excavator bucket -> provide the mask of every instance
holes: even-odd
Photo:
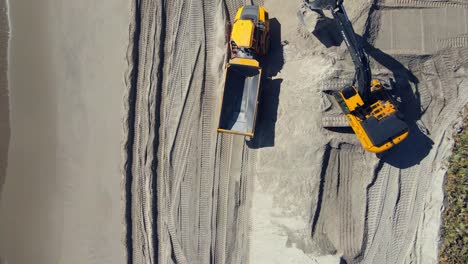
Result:
[[[235,134],[253,137],[257,112],[258,100],[261,77],[261,69],[258,67],[250,65],[230,63],[227,67],[225,85],[221,109],[218,131],[219,132]]]
[[[297,13],[298,18],[301,24],[307,24],[304,18],[307,13],[312,10],[319,14],[323,15],[323,10],[327,10],[335,8],[336,5],[342,2],[342,0],[316,0],[314,1],[304,0],[301,5]]]
[[[314,32],[320,29],[324,24],[319,25],[319,21],[320,21],[326,17],[323,10],[328,10],[334,8],[337,2],[342,2],[335,0],[320,0],[312,1],[304,0],[298,10],[297,15],[301,29],[306,31],[309,33]],[[316,27],[319,26],[319,28]]]
[[[310,9],[317,10],[326,10],[335,8],[336,6],[341,4],[344,1],[342,0],[313,0],[315,1],[304,0],[304,2]]]
[[[312,16],[317,16],[319,13],[314,14],[305,2],[303,2],[299,8],[297,14],[298,19],[301,26],[311,31],[312,31],[315,26],[315,23],[311,25],[309,17]]]

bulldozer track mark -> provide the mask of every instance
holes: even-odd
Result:
[[[402,256],[401,252],[404,244],[405,246],[404,240],[406,234],[415,231],[410,228],[410,223],[412,219],[410,216],[414,209],[414,201],[417,197],[414,189],[418,186],[416,177],[420,174],[414,171],[419,169],[414,167],[406,170],[400,170],[398,177],[398,184],[399,190],[393,217],[392,228],[394,238],[391,245],[392,245],[389,250],[389,255],[391,259],[399,260]]]
[[[439,55],[434,58],[435,64],[440,80],[441,89],[437,91],[439,92],[437,101],[441,102],[441,106],[436,114],[436,118],[434,120],[434,124],[441,121],[440,118],[443,118],[441,114],[443,110],[447,107],[452,107],[447,103],[457,99],[457,88],[452,80],[454,79],[454,75],[455,67],[452,60],[455,60],[458,54],[453,51],[446,51]]]
[[[245,1],[223,1],[219,0],[191,1],[144,0],[135,2],[132,21],[129,31],[131,41],[127,57],[129,68],[126,78],[128,89],[125,105],[127,113],[124,125],[126,140],[122,145],[125,151],[123,159],[123,184],[126,202],[125,207],[127,263],[243,263],[247,260],[249,221],[255,153],[248,148],[243,138],[230,135],[217,135],[213,126],[216,90],[221,79],[210,69],[218,63],[215,54],[218,39],[216,35],[216,20],[223,3],[226,7],[226,14],[232,19],[236,11]],[[263,1],[251,1],[251,4],[263,5]]]
[[[133,242],[132,238],[133,234],[132,223],[132,198],[131,194],[132,188],[132,165],[134,157],[133,148],[133,143],[135,134],[134,130],[135,126],[135,109],[137,78],[138,72],[139,52],[138,54],[140,27],[140,11],[136,1],[130,11],[131,20],[129,27],[129,39],[134,39],[134,41],[129,41],[126,58],[128,67],[125,77],[125,83],[127,87],[126,94],[124,94],[124,106],[125,114],[123,118],[123,133],[125,136],[121,146],[123,155],[122,160],[122,184],[124,204],[124,244],[126,251],[125,253],[127,264],[133,264]]]
[[[199,113],[194,109],[196,106],[195,101],[200,91],[198,90],[190,92],[190,96],[186,98],[190,103],[187,102],[183,108],[183,112],[180,119],[179,119],[184,126],[177,130],[176,135],[179,139],[176,147],[172,149],[174,156],[186,162],[182,162],[178,167],[178,171],[174,172],[175,180],[179,181],[185,178],[184,183],[192,182],[196,185],[197,178],[193,179],[194,177],[187,173],[188,168],[194,168],[196,165],[189,166],[188,163],[193,163],[194,150],[192,130],[198,131],[196,128],[195,116]],[[182,204],[187,206],[184,208],[180,208],[180,214],[185,217],[182,217],[181,233],[182,239],[182,244],[186,244],[185,249],[190,249],[191,241],[191,236],[188,234],[192,234],[188,219],[189,207],[188,205],[191,200],[189,194],[193,194],[197,195],[197,189],[191,190],[192,185],[186,185],[182,184],[180,190],[178,185],[173,185],[173,195],[172,200],[174,204],[180,192],[180,199]],[[171,213],[174,213],[176,206],[171,206]]]
[[[379,164],[376,170],[377,174],[372,184],[368,186],[367,197],[368,203],[366,217],[366,252],[364,256],[365,263],[372,263],[377,259],[388,258],[401,262],[406,254],[402,254],[403,246],[408,244],[416,232],[415,221],[420,214],[421,206],[423,199],[417,200],[418,194],[425,191],[427,185],[419,180],[422,166],[414,167],[400,170],[395,168],[391,168],[386,164]],[[389,231],[392,236],[391,245],[387,250],[384,256],[379,256],[379,248],[384,245],[382,239]],[[393,186],[397,185],[399,190],[397,195],[393,197],[387,197],[387,189],[391,187],[389,179],[393,180]],[[394,210],[387,210],[392,207]]]
[[[248,252],[248,241],[250,206],[251,197],[250,196],[253,182],[252,175],[253,171],[251,165],[253,160],[251,156],[251,152],[245,143],[237,141],[238,147],[242,149],[240,155],[237,159],[239,170],[233,171],[234,175],[230,175],[231,181],[230,199],[232,199],[230,207],[231,207],[232,217],[233,221],[230,226],[232,231],[228,240],[229,243],[227,249],[228,254],[226,259],[226,263],[244,263],[249,255],[245,252]]]
[[[450,7],[457,7],[468,8],[468,2],[464,1],[439,0],[434,1],[420,0],[385,0],[384,2],[383,0],[381,6],[388,7],[427,7],[433,8]]]
[[[210,195],[213,189],[213,169],[215,165],[211,157],[215,155],[213,142],[216,137],[213,126],[213,122],[214,118],[212,110],[216,107],[215,96],[215,88],[218,80],[212,75],[210,70],[214,60],[215,32],[215,10],[217,6],[216,1],[205,1],[203,4],[203,11],[205,40],[207,44],[205,47],[205,58],[206,62],[204,72],[204,83],[202,87],[201,120],[201,140],[200,175],[200,206],[199,210],[200,224],[200,238],[199,236],[201,255],[201,262],[204,263],[208,262],[210,258],[211,232],[212,229],[211,216],[212,199]]]
[[[353,198],[360,194],[356,192],[355,183],[355,179],[353,182],[353,173],[357,168],[354,167],[352,161],[359,160],[362,153],[357,147],[350,145],[342,145],[342,148],[339,153],[340,163],[340,168],[341,180],[343,184],[341,196],[343,208],[347,214],[343,217],[344,223],[343,221],[345,243],[343,247],[345,250],[345,254],[348,259],[354,259],[360,255],[362,244],[362,237],[359,235],[363,233],[360,229],[359,223],[354,221],[356,218],[353,212],[359,211],[359,207]],[[366,173],[364,169],[360,168],[362,174]]]
[[[254,163],[256,159],[255,154],[244,143],[244,151],[242,164],[241,177],[241,186],[240,207],[239,220],[237,229],[239,234],[238,237],[240,238],[236,240],[238,247],[239,257],[234,263],[246,262],[248,258],[249,254],[250,244],[249,234],[250,222],[250,209],[252,206],[252,200],[253,184]]]
[[[178,122],[169,152],[172,160],[178,160],[182,161],[174,172],[170,172],[177,184],[172,185],[172,196],[171,214],[175,213],[174,211],[180,212],[180,222],[173,224],[179,227],[178,235],[180,238],[182,247],[185,255],[191,256],[197,253],[191,251],[192,239],[195,230],[191,227],[190,210],[194,203],[197,204],[197,199],[191,199],[191,196],[198,197],[197,193],[198,189],[186,184],[190,181],[195,186],[198,179],[194,174],[187,173],[187,163],[193,163],[193,157],[196,155],[190,155],[192,145],[193,139],[196,136],[193,131],[198,131],[195,121],[198,114],[196,102],[201,92],[199,85],[194,85],[195,90],[191,89],[192,83],[192,78],[195,74],[200,75],[200,68],[197,63],[203,55],[201,41],[192,47],[198,47],[198,51],[195,54],[196,58],[186,58],[182,61],[175,59],[177,63],[174,67],[181,70],[180,65],[183,65],[182,69],[183,73],[182,77],[189,76],[187,81],[185,97],[182,96],[184,102],[179,116],[175,118]],[[192,6],[192,2],[189,2],[189,13],[186,17],[185,21],[189,20],[195,25],[189,40],[190,44],[197,43],[193,40],[201,33],[198,25],[202,22],[195,20],[197,10],[196,6]],[[177,82],[169,85],[169,87],[183,87],[183,83]],[[174,93],[170,94],[171,103],[176,101]],[[173,106],[169,106],[167,112],[168,117],[171,110]],[[180,207],[178,206],[177,199],[180,195]],[[178,144],[174,147],[176,137]],[[179,183],[183,179],[185,184]],[[187,67],[195,62],[195,64],[190,67]],[[186,32],[182,32],[182,37]]]
[[[419,76],[420,80],[417,84],[411,84],[413,90],[415,94],[418,98],[420,103],[420,115],[424,114],[425,112],[431,104],[433,97],[432,91],[435,90],[433,81],[436,81],[436,74],[437,70],[432,59],[429,59],[423,62],[419,61],[416,63],[409,66],[409,68],[415,76]]]
[[[127,238],[134,237],[132,246],[128,242],[128,263],[155,263],[157,257],[161,263],[170,263],[170,253],[174,254],[178,262],[185,263],[187,256],[199,253],[187,250],[194,240],[191,234],[201,235],[193,228],[188,210],[190,198],[189,193],[200,197],[200,188],[209,188],[209,181],[205,181],[196,188],[192,188],[189,183],[201,182],[197,175],[187,170],[188,166],[200,166],[194,159],[185,157],[196,156],[200,153],[194,153],[194,144],[199,145],[194,139],[198,139],[197,118],[200,114],[197,97],[207,91],[206,86],[213,86],[211,82],[206,82],[203,91],[199,82],[193,82],[193,76],[205,72],[197,63],[206,67],[207,63],[200,62],[207,59],[207,47],[203,45],[205,33],[204,23],[212,25],[212,21],[205,22],[206,17],[200,15],[204,10],[212,15],[210,3],[182,1],[142,1],[137,4],[137,9],[143,13],[137,16],[141,23],[141,29],[136,39],[140,40],[138,65],[134,65],[135,71],[139,69],[133,90],[136,95],[135,111],[129,113],[129,117],[135,117],[135,139],[128,132],[127,142],[133,142],[132,152],[126,152],[137,160],[126,158],[127,164],[133,163],[133,175],[138,175],[141,180],[128,174],[126,188],[133,185],[133,202],[128,203],[127,210],[134,204],[132,211],[137,217],[127,216]],[[198,204],[198,197],[194,203],[199,205],[208,220],[200,224],[205,227],[210,225],[209,207],[207,199]],[[158,202],[157,226],[150,216],[157,211],[156,206],[151,206],[153,200]],[[171,70],[183,78],[165,79],[165,74]],[[173,119],[177,120],[176,126],[167,126],[168,122]],[[158,235],[151,235],[153,226],[158,227]],[[196,239],[209,245],[209,239]],[[152,174],[158,182],[152,185]],[[173,167],[171,158],[180,166]],[[187,48],[199,50],[189,53]],[[189,41],[186,45],[184,41],[188,34]],[[188,32],[188,23],[194,26]],[[156,186],[156,190],[151,191],[150,186]],[[177,144],[171,134],[177,137]],[[158,238],[162,245],[156,245]],[[209,247],[205,255],[209,257]],[[204,173],[211,178],[211,173]],[[169,21],[168,17],[176,18]],[[211,107],[205,104],[205,109]],[[154,42],[157,38],[161,42]]]
[[[360,181],[352,177],[354,172],[360,171],[365,172],[365,169],[356,167],[351,161],[360,160],[363,152],[356,146],[344,143],[337,146],[338,147],[325,146],[325,151],[322,163],[321,179],[319,185],[318,203],[312,221],[312,238],[323,247],[327,248],[325,252],[331,253],[338,249],[343,250],[343,257],[347,262],[352,261],[362,254],[363,242],[363,232],[364,226],[353,219],[359,219],[357,215],[364,217],[365,209],[359,202],[363,199],[365,194],[357,189],[359,185]],[[365,175],[360,177],[365,180]],[[363,195],[362,199],[358,197]]]
[[[428,84],[426,83],[421,83],[418,87],[419,96],[421,104],[421,114],[422,114],[427,110],[430,105],[432,101],[432,94],[430,91],[433,89],[428,88]]]
[[[217,236],[216,238],[215,253],[215,263],[225,263],[226,235],[227,208],[228,204],[228,198],[227,194],[229,186],[229,174],[231,166],[233,137],[232,135],[224,135],[224,134],[219,137],[221,140],[221,144],[220,153],[221,151],[220,168],[219,186],[218,195],[218,204],[216,228],[216,232]]]
[[[372,179],[366,187],[366,203],[364,223],[364,235],[362,243],[362,250],[361,254],[354,260],[358,263],[362,263],[365,255],[368,250],[368,245],[372,244],[374,240],[375,234],[377,227],[377,220],[379,220],[382,213],[383,206],[380,206],[381,201],[376,199],[377,200],[370,200],[369,192],[370,188],[374,187],[378,189],[382,189],[382,183],[377,176],[378,176],[378,172],[382,170],[384,163],[380,162],[374,167]]]
[[[215,164],[214,175],[215,175],[213,183],[213,207],[211,219],[211,222],[214,232],[211,232],[211,245],[210,252],[211,254],[210,263],[215,263],[216,259],[216,251],[217,239],[216,241],[217,236],[216,227],[218,219],[219,210],[218,209],[218,201],[217,197],[219,196],[219,177],[216,177],[216,175],[220,175],[221,171],[221,165],[220,167],[221,161],[221,142],[220,137],[223,136],[218,134],[216,144]]]
[[[136,158],[132,160],[132,193],[134,194],[132,198],[132,215],[132,251],[133,262],[140,263],[151,263],[152,259],[154,255],[152,250],[153,236],[154,230],[150,227],[153,221],[152,217],[149,213],[153,200],[150,194],[141,191],[148,182],[145,176],[149,173],[145,168],[146,159],[142,159],[141,153],[146,151],[145,145],[148,139],[148,134],[135,133],[134,142],[132,153]],[[150,4],[148,5],[142,4],[141,7],[144,11],[140,14],[145,18],[148,18],[147,23],[143,22],[141,26],[139,47],[139,69],[144,65],[144,70],[138,70],[137,79],[137,86],[141,86],[143,82],[147,82],[151,83],[152,78],[146,69],[151,69],[148,65],[148,57],[153,57],[154,49],[148,48],[152,45],[146,45],[149,41],[151,44],[151,37],[158,33],[153,20],[146,10],[151,10],[156,14],[156,7]],[[145,92],[137,88],[136,92],[135,113],[135,130],[142,130],[147,131],[147,101],[144,97]],[[142,255],[142,250],[150,254]],[[156,64],[161,61],[156,60]],[[147,85],[144,89],[148,89]]]
[[[214,192],[217,198],[213,200],[216,216],[211,217],[215,226],[212,238],[212,261],[215,263],[243,263],[248,255],[242,255],[243,252],[238,250],[243,244],[244,248],[248,245],[248,236],[244,234],[241,238],[239,234],[243,230],[248,231],[248,227],[243,223],[247,221],[248,215],[248,209],[238,201],[242,199],[242,188],[248,188],[246,177],[252,177],[251,173],[244,173],[244,167],[250,164],[250,155],[245,155],[248,150],[242,137],[225,134],[222,134],[217,136],[217,147],[215,167],[215,171]],[[245,3],[242,1],[223,1],[227,16],[226,19],[232,22],[236,11],[240,7]],[[259,4],[259,1],[254,1],[254,4]]]
[[[237,255],[237,248],[235,247],[237,230],[235,229],[238,218],[239,204],[238,205],[239,193],[239,182],[241,171],[238,166],[242,166],[241,159],[238,154],[242,154],[235,150],[239,150],[235,146],[239,144],[237,140],[233,140],[233,149],[232,147],[233,154],[231,158],[231,168],[229,174],[229,181],[227,193],[227,208],[226,229],[225,258],[224,263],[233,263],[232,261]]]
[[[461,35],[463,36],[451,37],[453,38],[442,39],[438,40],[438,50],[440,50],[450,48],[457,48],[468,47],[468,35]]]
[[[324,115],[322,118],[322,127],[327,128],[346,127],[350,127],[349,123],[344,115],[340,114],[342,115],[336,116],[330,116]]]
[[[236,14],[235,12],[242,6],[243,2],[238,0],[232,1],[228,0],[224,0],[225,8],[227,13],[228,21],[232,23],[233,21],[234,23],[235,14]]]
[[[217,157],[219,157],[218,168],[219,176],[216,191],[217,214],[216,219],[216,236],[214,246],[214,263],[235,263],[242,262],[248,256],[241,254],[245,252],[238,249],[245,248],[248,229],[248,208],[250,197],[248,193],[252,169],[250,162],[249,150],[244,141],[243,138],[227,134],[218,135],[218,140],[219,144]]]
[[[407,168],[396,169],[385,163],[379,165],[376,169],[376,178],[368,188],[368,196],[365,253],[361,261],[366,264],[384,260],[399,263],[404,262],[412,249],[407,246],[413,243],[418,231],[418,225],[422,218],[425,200],[424,195],[428,190],[434,164],[438,158],[434,155],[438,152],[437,148],[431,150],[428,157],[418,164]],[[430,89],[436,93],[431,95],[431,109],[430,122],[437,125],[433,126],[431,134],[440,136],[431,139],[440,143],[444,136],[445,130],[449,125],[450,119],[446,116],[460,108],[463,98],[459,98],[454,80],[454,74],[460,61],[464,59],[460,56],[465,49],[452,49],[443,51],[416,67],[416,72],[422,76],[421,82],[427,84],[438,86]],[[398,189],[397,195],[392,195],[392,190]]]
[[[382,163],[375,169],[374,176],[375,180],[367,187],[367,220],[365,253],[362,260],[362,263],[373,263],[379,250],[380,246],[383,241],[384,234],[391,231],[386,228],[389,226],[384,223],[391,218],[388,208],[392,208],[392,203],[391,199],[387,199],[387,192],[390,183],[389,181],[393,175],[392,173],[392,169],[388,164]]]
[[[324,91],[340,91],[344,88],[348,86],[350,86],[354,84],[354,78],[352,77],[341,77],[343,78],[335,79],[335,78],[322,81],[321,90]]]
[[[324,154],[322,158],[322,163],[321,161],[322,166],[320,175],[320,179],[318,195],[317,204],[315,212],[313,215],[312,220],[312,228],[311,230],[312,234],[312,238],[315,234],[316,230],[318,221],[320,216],[320,212],[322,207],[324,191],[325,178],[326,170],[327,167],[329,162],[331,149],[330,145],[327,144],[324,148]]]

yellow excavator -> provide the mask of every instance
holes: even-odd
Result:
[[[270,29],[268,13],[262,6],[247,5],[242,7],[237,11],[231,31],[229,43],[231,58],[226,66],[225,77],[225,81],[220,114],[219,123],[217,131],[221,133],[228,133],[246,136],[251,139],[254,135],[258,104],[261,76],[262,70],[258,59],[268,53],[270,42]]]
[[[403,120],[402,114],[398,110],[395,103],[389,93],[378,80],[373,80],[367,55],[358,39],[351,23],[347,15],[343,5],[343,0],[318,0],[312,1],[304,0],[301,9],[298,13],[299,19],[304,23],[303,14],[309,10],[316,12],[323,17],[323,10],[329,10],[337,23],[355,66],[357,85],[348,86],[333,94],[345,115],[347,120],[352,128],[364,149],[375,153],[379,153],[387,150],[398,144],[408,136],[409,132],[408,126]]]

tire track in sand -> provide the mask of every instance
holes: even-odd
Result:
[[[322,168],[318,201],[315,213],[313,214],[312,233],[312,239],[318,244],[321,249],[323,254],[343,254],[343,259],[350,263],[359,257],[362,253],[364,226],[359,219],[364,219],[365,211],[365,192],[363,189],[366,183],[370,181],[371,175],[366,173],[365,159],[363,151],[359,147],[348,144],[341,144],[336,147],[328,146],[324,157]]]
[[[248,256],[245,251],[248,247],[248,233],[251,197],[254,157],[251,150],[247,146],[243,137],[222,134],[218,136],[216,144],[218,151],[215,167],[219,168],[215,174],[215,178],[214,193],[216,194],[214,204],[213,219],[214,229],[212,252],[214,263],[244,263]],[[223,1],[228,21],[232,23],[236,12],[238,8],[245,4],[250,4],[261,5],[264,1],[249,1]]]
[[[133,11],[134,20],[130,28],[128,87],[126,124],[124,128],[126,135],[124,163],[124,178],[126,205],[126,241],[129,263],[208,263],[212,255],[219,264],[244,259],[243,251],[248,244],[248,214],[249,185],[252,168],[251,155],[242,138],[233,138],[234,145],[229,145],[229,136],[221,135],[216,144],[216,134],[213,120],[216,101],[216,88],[220,82],[218,73],[210,70],[219,58],[215,58],[216,34],[215,16],[219,16],[221,4],[230,5],[228,14],[234,14],[243,1],[184,1],[146,0],[136,1]],[[215,171],[216,168],[223,168],[227,163],[231,169]],[[235,230],[240,230],[239,236]]]
[[[143,95],[146,92],[138,87],[142,82],[151,83],[151,77],[147,70],[152,68],[148,61],[154,62],[158,66],[159,60],[153,60],[154,48],[154,35],[159,34],[155,26],[153,14],[158,12],[155,5],[143,3],[137,3],[133,10],[135,16],[135,20],[130,28],[130,38],[134,41],[133,46],[129,46],[129,72],[127,77],[129,88],[128,102],[129,106],[128,119],[128,141],[125,143],[127,152],[127,156],[124,162],[126,193],[127,246],[129,246],[127,253],[129,263],[151,263],[151,259],[153,254],[149,253],[153,249],[150,244],[153,230],[146,228],[147,223],[151,223],[152,220],[147,213],[142,213],[142,211],[151,212],[151,207],[150,200],[146,192],[140,191],[143,186],[147,184],[146,171],[142,169],[142,165],[145,161],[141,159],[140,153],[145,146],[148,134],[146,133],[138,133],[140,129],[144,131],[146,127],[148,110],[144,107],[148,105],[147,100]],[[145,256],[141,252],[146,252]]]
[[[431,180],[440,163],[439,146],[445,136],[445,131],[454,119],[454,113],[461,109],[468,99],[464,93],[459,93],[454,74],[458,67],[453,66],[466,64],[462,56],[467,53],[468,49],[450,49],[439,54],[418,66],[422,71],[416,71],[421,82],[431,83],[431,102],[423,116],[424,122],[429,128],[431,139],[436,147],[431,147],[430,143],[422,140],[423,136],[414,136],[421,132],[413,130],[411,141],[416,143],[403,145],[388,154],[376,168],[375,180],[368,188],[368,202],[366,230],[367,234],[366,249],[362,263],[400,263],[422,259],[421,252],[414,248],[419,244],[415,242],[417,238],[418,227],[423,219],[425,200]],[[411,158],[420,155],[428,155],[422,161],[417,164],[408,163]]]
[[[197,149],[198,141],[194,143],[193,138],[198,139],[198,129],[194,129],[198,123],[199,109],[198,102],[201,95],[202,78],[206,59],[200,46],[203,41],[199,34],[204,34],[202,10],[189,8],[192,17],[187,18],[187,9],[184,1],[137,1],[134,24],[139,24],[143,30],[135,33],[135,39],[144,39],[138,46],[139,53],[146,52],[133,66],[139,74],[137,79],[131,88],[136,94],[135,112],[129,111],[128,115],[136,119],[133,127],[135,138],[128,136],[128,145],[132,144],[133,153],[127,152],[126,163],[132,163],[133,173],[125,175],[127,186],[132,186],[132,191],[128,191],[126,196],[133,208],[131,217],[127,217],[127,238],[129,250],[129,263],[156,263],[157,257],[161,263],[170,262],[172,251],[180,263],[186,262],[184,250],[192,247],[182,247],[180,241],[185,242],[194,229],[186,224],[192,222],[186,217],[193,214],[187,211],[187,193],[186,189],[180,197],[183,179],[195,182],[200,176],[191,169],[186,169],[188,165],[199,167],[199,162],[192,159],[186,159],[190,150]],[[193,27],[188,35],[186,28],[191,21]],[[150,205],[157,195],[158,206]],[[197,197],[191,200],[198,201],[198,190],[192,191]],[[182,214],[172,214],[178,211],[181,203]],[[158,53],[154,56],[147,56],[149,52]],[[183,46],[185,36],[190,40]],[[168,79],[173,74],[180,78]],[[158,216],[157,225],[152,216]],[[158,236],[152,229],[157,226]],[[198,157],[198,153],[190,156]],[[174,18],[170,22],[167,18]],[[193,49],[188,52],[187,47]],[[199,60],[198,66],[194,65]],[[172,136],[177,137],[177,142]]]
[[[385,0],[381,6],[384,7],[409,7],[413,8],[418,7],[438,8],[447,7],[468,7],[468,2],[465,0],[429,0]]]

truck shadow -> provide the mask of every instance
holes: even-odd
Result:
[[[280,89],[283,79],[267,79],[262,84],[264,89],[262,89],[261,99],[259,105],[256,130],[254,139],[250,141],[246,144],[251,148],[256,149],[266,147],[273,147],[275,142],[275,132],[277,117]]]
[[[264,70],[263,79],[261,85],[261,91],[259,101],[257,121],[256,120],[255,137],[246,143],[249,148],[256,149],[267,147],[273,147],[275,144],[275,132],[278,110],[280,90],[283,79],[278,78],[272,79],[282,70],[284,63],[283,46],[281,32],[281,25],[276,18],[270,19],[270,34],[271,42],[269,54],[260,61]]]
[[[281,25],[275,17],[270,20],[270,47],[269,54],[264,58],[261,61],[265,70],[265,74],[264,74],[267,78],[271,78],[275,76],[280,72],[283,67],[284,63],[283,46],[282,40]]]

